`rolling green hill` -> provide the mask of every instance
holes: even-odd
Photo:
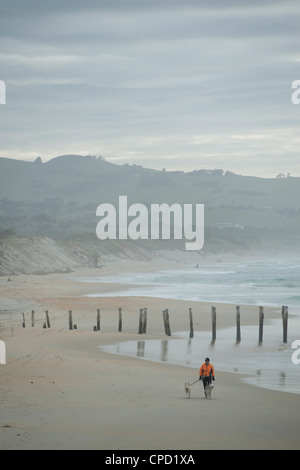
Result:
[[[54,158],[44,164],[39,158],[34,162],[27,162],[4,158],[0,158],[0,232],[12,230],[18,235],[29,236],[44,236],[65,241],[75,237],[90,243],[100,243],[96,237],[95,230],[97,222],[96,209],[99,204],[107,202],[117,205],[119,195],[127,195],[129,205],[138,202],[148,205],[152,203],[201,203],[205,205],[205,248],[210,250],[252,246],[297,249],[300,245],[300,178],[291,177],[268,179],[238,175],[220,170],[201,170],[187,173],[152,170],[135,165],[118,165],[110,163],[100,157],[67,155]]]

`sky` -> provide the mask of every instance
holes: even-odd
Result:
[[[274,177],[281,173],[300,177],[300,106],[292,102],[292,82],[300,79],[300,0],[227,0],[25,0],[0,0],[0,79],[6,84],[6,104],[0,104],[0,157],[29,160],[41,157],[43,162],[63,154],[98,155],[113,163],[141,165],[148,168],[189,171],[201,169],[223,169],[246,175]]]

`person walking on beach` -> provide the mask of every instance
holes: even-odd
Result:
[[[210,384],[212,380],[215,381],[215,373],[213,365],[210,363],[210,359],[207,357],[204,362],[201,366],[199,372],[199,380],[203,382],[204,392],[206,397],[206,393],[205,390],[206,386]]]

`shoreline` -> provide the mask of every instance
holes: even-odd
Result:
[[[287,282],[281,286],[277,282],[283,279],[277,279],[275,275],[269,279],[262,273],[257,274],[256,270],[261,270],[261,261],[232,260],[224,264],[219,259],[197,265],[171,266],[157,266],[147,270],[141,269],[121,271],[115,274],[75,276],[71,278],[76,282],[94,286],[85,296],[99,298],[109,296],[122,297],[126,296],[133,297],[139,297],[183,300],[215,304],[254,305],[281,309],[283,303],[300,314],[300,298],[296,289],[292,289],[288,281],[297,283],[297,279],[293,280],[289,277]],[[294,269],[295,260],[278,260],[270,259],[265,261],[265,268],[267,273],[273,271],[285,276],[288,268]],[[298,267],[299,261],[295,261]]]
[[[163,308],[169,308],[172,332],[189,330],[188,308],[192,307],[195,330],[211,331],[210,303],[139,297],[104,297],[98,298],[80,297],[94,287],[86,284],[80,286],[67,278],[71,273],[43,276],[18,276],[10,282],[0,277],[1,304],[7,307],[7,312],[1,307],[0,326],[1,338],[7,345],[7,364],[0,366],[1,399],[0,449],[90,449],[113,450],[139,449],[150,450],[168,449],[172,450],[229,449],[299,449],[298,436],[299,425],[295,411],[298,404],[298,395],[261,389],[243,382],[240,375],[217,371],[215,399],[209,402],[204,399],[202,389],[196,384],[190,400],[186,400],[183,387],[185,382],[198,375],[198,370],[168,363],[156,363],[104,352],[100,346],[139,340],[165,339],[161,312]],[[235,321],[235,305],[218,304],[218,329],[232,327]],[[257,307],[241,306],[241,317],[244,324],[257,325]],[[138,335],[138,314],[141,307],[148,307],[147,335]],[[96,273],[115,273],[129,267],[116,263]],[[274,308],[265,308],[265,322],[279,316]],[[77,330],[68,331],[68,312],[71,308],[73,320],[78,326]],[[119,333],[117,329],[119,306],[123,309],[123,332]],[[101,331],[92,331],[95,324],[97,307],[101,314]],[[51,328],[43,329],[46,309],[50,313]],[[30,324],[31,307],[36,309],[34,329]],[[26,328],[22,328],[21,310],[25,308]],[[141,269],[142,263],[133,263],[130,269]],[[92,272],[90,270],[77,270],[82,274]],[[154,268],[148,265],[145,269]]]

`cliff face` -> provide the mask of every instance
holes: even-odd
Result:
[[[0,276],[5,276],[27,274],[33,275],[40,274],[48,274],[56,272],[71,272],[80,267],[94,268],[101,267],[102,263],[109,262],[132,260],[139,260],[149,261],[155,259],[176,259],[183,256],[193,261],[195,256],[194,254],[186,253],[182,252],[176,245],[172,250],[165,249],[155,250],[142,246],[137,245],[133,242],[124,245],[116,241],[107,244],[96,243],[87,243],[80,241],[71,240],[64,242],[59,242],[49,238],[37,237],[32,238],[16,236],[8,236],[10,237],[0,239]]]
[[[51,239],[38,237],[34,238],[17,238],[5,240],[0,242],[0,275],[35,274],[47,274],[53,272],[69,272],[78,266],[89,266],[91,262],[88,255],[82,253],[69,250]]]

